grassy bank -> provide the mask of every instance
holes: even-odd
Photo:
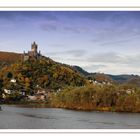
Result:
[[[122,86],[116,85],[101,85],[103,86],[97,85],[89,85],[91,86],[81,87],[74,87],[68,88],[62,91],[61,93],[57,94],[52,94],[51,98],[50,99],[50,103],[52,107],[56,107],[63,108],[79,110],[90,110],[107,111],[126,112],[140,112],[140,89],[131,85],[120,85]]]
[[[103,111],[122,112],[140,112],[140,88],[133,85],[117,85],[113,84],[115,85],[91,85],[79,87],[69,87],[65,89],[58,93],[52,93],[47,101],[26,101],[28,100],[15,101],[7,100],[9,101],[4,103],[6,104],[11,105],[16,105],[28,107],[44,107],[48,108],[50,107],[59,108],[63,108],[77,110],[96,111]]]

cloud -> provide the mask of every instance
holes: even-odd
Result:
[[[52,23],[51,20],[46,20],[46,24],[45,22],[40,24],[41,29],[45,31],[46,30],[52,31],[67,32],[78,33],[76,34],[83,33],[92,33],[94,37],[95,37],[100,41],[102,37],[102,40],[107,42],[110,41],[111,37],[113,39],[120,37],[128,36],[130,33],[130,38],[133,33],[137,31],[140,32],[140,31],[136,30],[140,28],[140,26],[137,22],[137,20],[133,13],[124,11],[125,12],[115,11],[63,11],[55,12],[57,11],[50,13],[49,11],[48,15],[54,15],[56,16],[56,20],[55,17]],[[75,20],[70,20],[73,19]]]
[[[63,28],[63,24],[59,21],[55,20],[43,20],[39,22],[39,26],[41,30],[46,31],[56,31],[60,32]]]
[[[53,44],[49,44],[48,46],[57,48],[64,47],[66,46],[64,44],[60,44],[59,42],[59,44],[55,43]]]
[[[85,66],[83,66],[83,70],[84,69],[91,72],[95,72],[96,71],[97,72],[101,70],[99,69],[106,67],[106,65],[100,64],[96,64],[98,63],[94,64],[89,64]]]
[[[62,12],[58,12],[60,16],[60,14],[63,16],[68,17],[74,19],[78,19],[76,18],[81,19],[85,18],[83,19],[88,19],[95,20],[95,19],[99,21],[100,19],[101,21],[111,17],[114,17],[115,15],[114,21],[118,16],[120,19],[119,15],[121,16],[127,14],[127,12],[122,12],[116,11],[118,12],[112,11],[60,11]]]
[[[114,45],[112,46],[117,45],[119,44],[120,45],[126,43],[130,42],[128,41],[133,41],[134,39],[138,39],[140,36],[140,35],[136,35],[138,36],[133,36],[129,38],[125,39],[116,40],[112,41],[104,42],[99,43],[100,46],[105,46]]]
[[[45,31],[56,31],[60,33],[64,33],[69,32],[78,34],[81,33],[86,33],[92,30],[91,29],[91,28],[83,24],[82,25],[78,19],[76,20],[71,20],[69,12],[64,12],[64,11],[62,12],[56,12],[52,13],[55,14],[56,18],[57,19],[51,20],[42,20],[39,24],[40,28]],[[77,12],[74,13],[77,14]]]
[[[140,74],[140,73],[139,69],[136,69],[136,68],[129,65],[130,66],[121,64],[118,65],[114,64],[106,64],[106,66],[101,68],[99,68],[99,71],[104,73],[113,74]]]
[[[39,24],[39,25],[42,30],[47,31],[56,31],[60,33],[65,33],[70,32],[75,34],[75,33],[77,34],[82,33],[86,33],[90,31],[90,28],[86,26],[77,25],[71,24],[70,26],[70,23],[65,22],[65,23],[61,21],[46,21]]]
[[[126,66],[133,67],[137,68],[140,67],[140,54],[133,54],[129,55],[123,54],[113,53],[115,52],[102,53],[91,55],[89,56],[85,50],[70,50],[66,51],[56,52],[52,52],[45,54],[54,57],[59,57],[63,59],[65,58],[66,61],[70,61],[74,63],[74,62],[83,63],[83,66],[87,67],[85,68],[91,67],[89,68],[93,67],[97,69],[97,68],[106,66],[107,65],[114,64],[119,66],[120,65]]]
[[[70,32],[68,31],[75,33],[86,33],[90,31],[90,30],[91,29],[86,26],[82,26],[78,25],[80,26],[76,26],[70,25],[72,26],[66,26],[63,28],[66,32]]]
[[[46,24],[41,24],[40,27],[42,30],[47,31],[56,31],[58,29],[57,26],[49,23],[44,23]]]
[[[53,52],[48,52],[47,55],[54,56],[66,56],[64,55],[68,56],[77,57],[81,57],[85,55],[86,53],[86,51],[84,50],[67,50],[67,51]]]
[[[5,23],[1,22],[0,23],[0,27],[1,29],[6,28],[7,29],[11,28],[11,29],[15,26],[13,24],[9,22],[7,23],[3,22]]]
[[[85,64],[85,68],[90,70],[90,71],[95,70],[102,71],[100,72],[113,73],[111,74],[116,73],[132,73],[137,74],[135,73],[140,74],[139,68],[140,70],[140,54],[136,54],[126,55],[114,53],[106,53],[102,54],[97,54],[86,59],[87,63],[89,63],[89,64],[87,67]]]
[[[53,53],[53,56],[51,53],[50,56],[55,59],[54,60],[64,63],[72,65],[77,65],[81,67],[89,72],[99,72],[111,74],[140,74],[140,70],[139,72],[140,66],[140,54],[133,54],[129,55],[113,53],[114,52],[97,54],[96,55],[88,57],[88,59],[85,55],[85,51],[81,51],[69,50],[71,51],[66,51]],[[79,56],[78,58],[77,53],[78,52],[84,52],[83,55]]]
[[[75,33],[80,33],[82,31],[80,29],[75,27],[70,26],[66,26],[62,28],[65,30],[63,31],[70,32],[68,31]]]
[[[114,62],[112,63],[117,62],[121,62],[122,61],[122,57],[120,56],[119,55],[119,54],[113,52],[110,52],[106,53],[102,53],[93,55],[87,58],[87,61],[92,62]]]
[[[0,11],[0,28],[5,28],[5,30],[8,28],[13,29],[17,31],[17,29],[22,30],[20,29],[26,27],[26,29],[25,30],[30,27],[31,29],[31,27],[35,27],[36,30],[40,24],[41,21],[41,23],[46,21],[50,22],[48,21],[56,21],[58,20],[56,16],[53,13],[53,12],[36,11]],[[51,24],[46,26],[42,25],[41,27],[43,30],[52,29],[50,30],[55,30],[56,27],[53,25]],[[40,26],[39,27],[40,29]]]
[[[47,12],[41,11],[0,11],[0,19],[8,20],[12,21],[11,20],[15,21],[13,20],[20,20],[18,19],[22,20],[20,19],[25,20],[39,19],[41,18],[49,20],[57,20],[57,17],[52,13],[54,12],[49,12],[45,11]]]
[[[128,54],[130,55],[123,54],[119,54],[112,52],[108,52],[110,53],[105,53],[95,54],[93,57],[93,55],[87,58],[87,61],[90,62],[96,62],[109,63],[124,64],[132,64],[130,65],[135,64],[139,64],[140,66],[140,60],[139,62],[140,58],[140,54],[130,54],[132,55]]]

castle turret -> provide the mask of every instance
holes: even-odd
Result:
[[[38,46],[34,41],[33,44],[31,46],[31,51],[35,52],[36,54],[37,52]]]

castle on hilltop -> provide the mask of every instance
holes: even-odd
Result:
[[[31,51],[28,51],[28,53],[25,53],[25,50],[23,53],[23,60],[26,61],[32,59],[36,59],[36,60],[40,58],[41,56],[41,52],[39,51],[38,53],[38,46],[34,41],[32,45],[31,43]]]

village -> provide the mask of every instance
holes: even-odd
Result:
[[[61,91],[61,89],[56,90],[56,91],[52,89],[45,89],[41,87],[38,85],[36,85],[36,87],[34,91],[35,92],[33,92],[28,95],[27,95],[25,90],[24,89],[20,90],[16,91],[18,90],[10,89],[4,89],[4,94],[3,92],[2,97],[5,101],[7,97],[7,95],[11,95],[17,93],[23,98],[27,101],[45,101],[49,100],[49,99],[51,96],[51,94],[59,94]],[[117,91],[117,95],[119,96],[120,95],[130,95],[135,93],[135,89],[133,88],[128,89],[130,88],[126,89],[121,89]],[[93,85],[98,86],[102,88],[104,86],[108,86],[113,84],[111,82],[107,82],[103,81],[104,82],[99,82],[95,80],[96,81],[92,80],[89,80],[89,83]],[[16,79],[11,79],[10,81],[11,83],[16,85]]]

